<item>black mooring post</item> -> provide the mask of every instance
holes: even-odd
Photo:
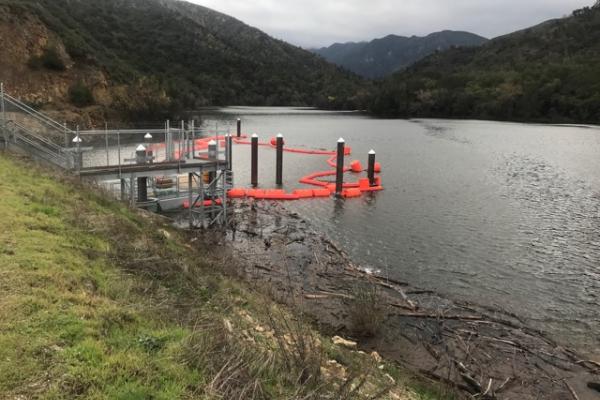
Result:
[[[208,156],[211,161],[218,160],[218,142],[212,139],[208,144]],[[216,188],[216,183],[212,184],[216,177],[216,170],[208,173],[209,188],[208,189],[211,196]]]
[[[241,137],[241,123],[242,125],[241,119],[238,118],[237,121],[237,136],[238,138]]]
[[[258,186],[258,135],[253,134],[251,140],[251,184],[254,188]]]
[[[232,172],[233,162],[232,164],[233,148],[233,138],[231,134],[226,135],[227,160],[227,169]]]
[[[375,186],[375,168],[376,152],[372,149],[368,154],[368,177],[370,186]]]
[[[147,177],[138,177],[137,180],[138,202],[146,202],[148,201],[147,182]]]
[[[284,139],[282,134],[278,134],[276,140],[276,185],[281,186],[283,183],[283,155]]]
[[[341,198],[343,189],[344,165],[345,142],[343,138],[338,139],[337,151],[337,155],[336,178],[336,186],[335,195]]]
[[[137,186],[138,202],[148,202],[147,187],[147,177],[137,177]],[[143,145],[139,145],[136,149],[136,164],[147,164],[147,148]]]

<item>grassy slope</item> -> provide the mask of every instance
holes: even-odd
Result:
[[[329,340],[318,337],[306,326],[279,310],[262,295],[250,292],[242,285],[213,271],[219,266],[200,261],[207,259],[156,217],[131,210],[75,183],[42,173],[39,169],[26,170],[22,161],[0,155],[0,219],[3,225],[0,237],[0,398],[91,398],[130,399],[225,398],[294,398],[316,392],[310,398],[367,398],[345,396],[350,387],[342,385],[327,372],[318,374],[326,360],[332,358],[341,362],[350,377],[364,370],[370,374],[361,392],[373,394],[389,384],[384,371],[406,383],[405,375],[390,365],[379,371],[369,357],[334,347]],[[404,383],[394,389],[401,399],[433,398],[421,391],[408,391]],[[303,385],[298,382],[298,376],[306,377]]]

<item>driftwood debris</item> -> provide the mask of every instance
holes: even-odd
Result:
[[[347,300],[356,298],[355,288],[366,285],[377,287],[378,305],[388,305],[382,327],[384,334],[358,345],[366,345],[368,350],[377,350],[383,357],[401,362],[427,378],[460,390],[465,398],[534,400],[542,398],[554,400],[575,399],[589,399],[592,393],[585,389],[600,391],[600,363],[560,345],[512,312],[449,299],[432,291],[413,287],[399,280],[364,271],[360,266],[353,263],[338,245],[309,230],[308,224],[296,218],[288,218],[284,209],[256,203],[255,213],[240,213],[238,224],[242,234],[229,242],[229,248],[241,263],[240,268],[250,272],[255,270],[255,264],[260,264],[266,273],[248,273],[245,278],[268,283],[280,292],[298,294],[302,297],[288,295],[283,300],[301,308],[317,322],[333,328],[343,336],[351,335]],[[304,241],[295,246],[285,246],[292,238],[304,237]],[[271,246],[264,246],[264,240],[269,240]],[[264,232],[264,236],[256,236],[256,232]]]

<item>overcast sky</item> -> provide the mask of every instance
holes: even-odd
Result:
[[[425,34],[446,29],[470,31],[491,38],[533,25],[548,19],[560,17],[569,14],[575,9],[591,5],[594,0],[188,0],[230,15],[264,31],[273,36],[303,47],[318,47],[340,42],[369,40],[391,34],[408,36]]]

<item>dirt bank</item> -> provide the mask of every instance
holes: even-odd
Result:
[[[462,395],[490,399],[599,399],[600,393],[588,387],[589,382],[600,382],[600,364],[557,343],[542,333],[528,327],[527,323],[509,312],[451,300],[432,292],[412,287],[408,284],[365,272],[347,256],[341,248],[319,233],[298,215],[290,213],[277,203],[257,202],[253,203],[238,203],[231,228],[221,236],[198,234],[201,239],[219,250],[215,255],[222,258],[231,269],[258,287],[268,288],[276,299],[299,308],[309,314],[328,334],[339,334],[357,340],[364,350],[375,350],[430,379],[446,383],[456,388]],[[371,316],[365,320],[377,325],[377,332],[371,337],[358,337],[356,326],[362,319],[356,313]],[[365,293],[376,293],[377,299],[370,304]],[[376,320],[379,313],[382,321]]]

